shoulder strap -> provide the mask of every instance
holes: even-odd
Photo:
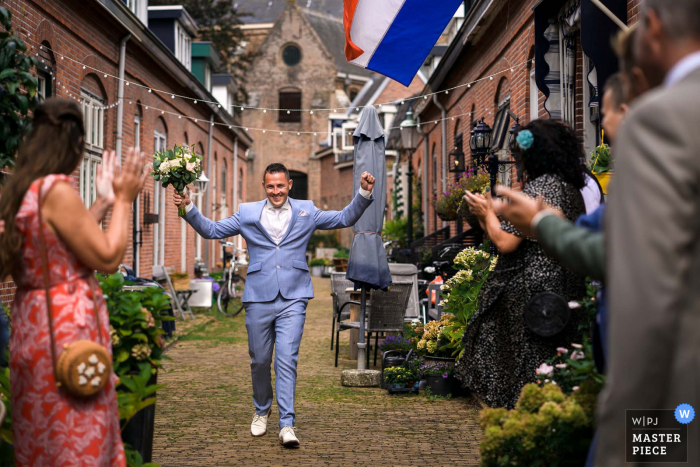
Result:
[[[39,231],[39,236],[40,252],[42,264],[42,271],[44,284],[46,305],[47,309],[51,352],[55,379],[58,383],[58,378],[56,373],[57,363],[57,359],[55,350],[54,333],[53,321],[51,309],[50,284],[48,265],[47,248],[46,248],[43,217],[42,211],[43,201],[43,188],[44,180],[43,177],[39,183],[38,194],[38,209]]]
[[[50,343],[54,372],[54,377],[58,383],[58,379],[56,374],[57,360],[55,348],[53,319],[51,311],[50,281],[47,250],[45,239],[44,225],[42,209],[43,205],[43,187],[45,178],[42,178],[39,184],[38,193],[38,206],[39,236],[40,252],[42,264],[42,270],[48,319]],[[89,276],[88,281],[91,291],[97,324],[97,329],[100,342],[104,347],[104,340],[100,323],[99,314],[99,310],[94,287],[93,278]]]

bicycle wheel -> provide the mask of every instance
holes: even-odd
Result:
[[[226,285],[222,285],[217,296],[217,310],[225,316],[229,316],[227,311],[230,300],[230,297],[228,292],[228,288]]]
[[[242,299],[245,285],[245,280],[243,277],[235,275],[229,283],[229,295],[233,298]]]
[[[228,291],[229,287],[224,284],[221,288],[217,297],[217,308],[220,313],[227,317],[236,317],[244,308],[242,301],[239,301],[240,297],[232,297]]]

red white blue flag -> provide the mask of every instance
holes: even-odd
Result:
[[[458,0],[344,0],[344,23],[346,39],[345,53],[348,61],[357,65],[380,73],[408,86],[462,2]]]

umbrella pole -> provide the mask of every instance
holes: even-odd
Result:
[[[361,305],[360,324],[359,331],[358,354],[358,370],[366,370],[366,353],[365,330],[366,302],[366,296],[367,292],[364,284],[361,289]]]

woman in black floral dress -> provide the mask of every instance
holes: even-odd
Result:
[[[465,351],[456,366],[456,372],[463,385],[478,394],[489,406],[514,408],[523,385],[536,381],[535,370],[544,362],[557,354],[556,349],[581,341],[577,328],[584,318],[574,310],[566,330],[554,337],[544,338],[536,335],[526,327],[523,316],[525,305],[536,295],[542,292],[556,292],[568,301],[581,299],[585,294],[584,278],[566,269],[546,255],[535,239],[522,236],[510,223],[498,219],[491,206],[490,198],[472,197],[467,198],[473,214],[477,215],[483,228],[500,252],[498,264],[481,289],[479,296],[479,308],[471,320],[463,337]],[[519,178],[523,184],[523,192],[529,196],[542,198],[548,205],[560,209],[572,222],[586,212],[580,189],[585,185],[582,146],[572,129],[553,120],[537,120],[522,128],[514,152]]]

